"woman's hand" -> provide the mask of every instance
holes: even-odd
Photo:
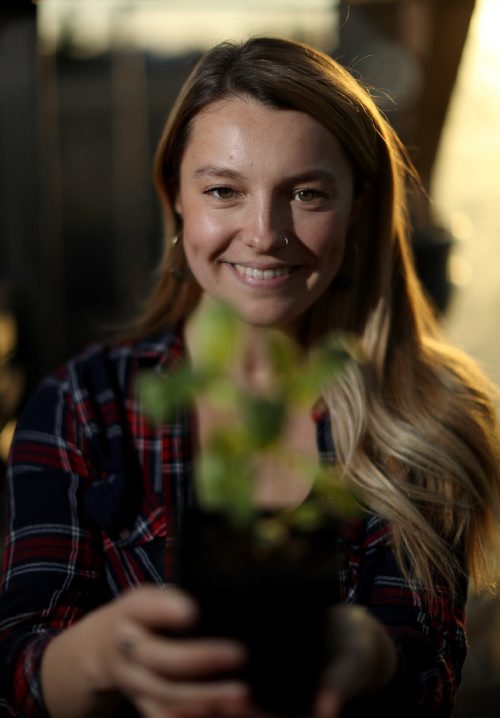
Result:
[[[247,690],[243,683],[227,680],[209,680],[219,673],[233,670],[242,665],[245,659],[244,648],[238,644],[224,640],[182,638],[182,631],[193,625],[196,619],[196,607],[188,596],[174,588],[143,587],[131,591],[89,615],[54,639],[46,650],[42,666],[42,685],[49,712],[56,718],[78,718],[82,716],[106,716],[125,696],[144,718],[200,718],[207,715],[233,716],[248,715]],[[68,686],[65,676],[68,661],[73,674],[72,686]]]
[[[323,687],[318,697],[315,709],[315,718],[337,718],[348,700],[379,689],[386,685],[394,675],[397,665],[397,655],[395,645],[383,625],[365,609],[359,606],[336,605],[332,608],[329,618],[330,651],[332,659],[324,677]]]

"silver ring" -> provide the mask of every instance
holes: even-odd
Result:
[[[130,659],[135,650],[135,642],[131,638],[127,637],[122,637],[124,638],[119,639],[117,646],[119,653],[125,658]]]
[[[289,242],[289,240],[286,235],[282,234],[281,236],[280,234],[280,238],[284,240],[285,246],[288,246]]]

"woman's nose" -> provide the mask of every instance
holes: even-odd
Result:
[[[288,242],[286,238],[288,226],[286,208],[282,206],[278,200],[269,200],[255,203],[249,209],[247,220],[243,229],[243,241],[257,253],[267,253],[278,249],[282,249]]]
[[[246,244],[251,247],[256,252],[260,254],[268,253],[284,247],[287,243],[284,232],[273,232],[271,233],[254,233],[246,239]]]

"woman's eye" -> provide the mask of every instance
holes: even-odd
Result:
[[[293,194],[295,199],[301,202],[310,202],[319,198],[324,197],[324,194],[318,190],[310,188],[306,188],[297,190]]]
[[[225,186],[214,186],[216,187],[211,187],[205,190],[205,194],[210,195],[218,199],[225,200],[234,198],[235,194],[235,190],[229,187]]]

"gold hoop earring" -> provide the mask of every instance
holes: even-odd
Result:
[[[176,254],[178,255],[179,266],[170,268],[169,273],[179,282],[194,282],[193,276],[189,268],[183,249],[183,246],[181,249],[183,235],[181,231],[170,240],[171,247],[179,247]]]

